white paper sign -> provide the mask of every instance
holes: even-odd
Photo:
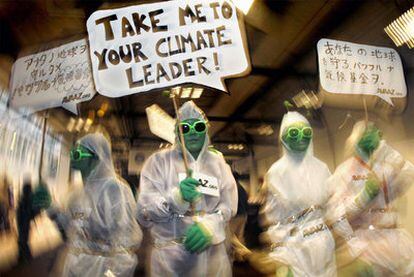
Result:
[[[324,90],[330,93],[368,95],[374,95],[379,97],[391,105],[393,105],[392,98],[401,98],[406,97],[407,91],[401,59],[398,53],[393,48],[378,47],[328,39],[320,39],[317,45],[319,68],[319,76],[321,85]]]
[[[117,97],[185,83],[194,83],[226,91],[223,80],[225,78],[238,76],[249,71],[250,66],[234,4],[228,0],[175,0],[150,4],[146,4],[111,10],[102,10],[94,12],[87,21],[87,27],[90,44],[90,49],[95,85],[99,93],[109,97]]]
[[[26,56],[18,59],[13,66],[11,82],[11,106],[16,108],[25,107],[31,108],[33,111],[62,106],[73,110],[73,106],[77,103],[90,100],[96,92],[93,83],[91,71],[88,44],[86,39],[82,39],[55,48],[32,55]]]
[[[212,196],[216,197],[220,197],[220,193],[217,178],[200,173],[194,172],[193,171],[192,178],[193,178],[200,181],[200,186],[197,187],[198,191],[203,194]],[[184,173],[179,173],[179,182],[180,182],[186,178],[188,176]]]
[[[174,132],[176,120],[163,110],[156,104],[154,104],[144,110],[146,111],[149,127],[151,132],[157,136],[167,141],[173,145],[175,141],[175,132]]]

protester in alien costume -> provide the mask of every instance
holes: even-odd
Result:
[[[150,228],[154,241],[154,245],[151,253],[150,276],[232,276],[232,271],[225,245],[225,229],[231,217],[235,215],[237,207],[237,189],[235,180],[229,167],[221,154],[209,148],[208,123],[206,115],[190,100],[182,106],[179,111],[186,153],[182,153],[178,131],[180,126],[176,126],[176,144],[170,149],[163,150],[152,155],[146,162],[141,173],[140,189],[138,201],[138,217],[141,224]],[[186,172],[183,160],[183,154],[188,157],[190,172]],[[202,187],[210,190],[203,192]]]
[[[133,276],[137,261],[135,251],[140,245],[142,238],[142,232],[135,218],[136,210],[136,204],[129,186],[116,175],[112,159],[110,142],[100,133],[92,133],[81,138],[71,152],[71,167],[81,172],[84,184],[84,188],[77,194],[70,198],[67,212],[52,208],[47,209],[49,216],[62,226],[67,236],[68,253],[64,263],[63,276]]]

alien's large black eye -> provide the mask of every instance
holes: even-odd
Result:
[[[198,132],[200,132],[200,133],[205,131],[206,129],[206,124],[203,122],[198,122],[194,125],[194,129]]]
[[[190,126],[187,124],[181,124],[183,134],[186,134],[190,132]]]

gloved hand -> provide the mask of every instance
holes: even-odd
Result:
[[[199,181],[193,178],[189,177],[187,177],[187,178],[180,182],[179,186],[182,197],[185,201],[192,203],[193,202],[201,196],[201,192],[197,191],[197,186],[201,185],[200,184]]]
[[[374,199],[378,194],[380,190],[380,186],[381,186],[380,182],[376,176],[372,174],[370,176],[369,174],[367,181],[365,182],[364,189],[370,200]]]
[[[195,253],[195,252],[199,253],[206,249],[207,247],[211,245],[212,238],[212,234],[210,230],[208,230],[206,226],[205,226],[201,223],[194,223],[186,232],[184,243],[186,250],[192,252],[190,253]]]
[[[373,174],[370,174],[365,182],[363,190],[359,193],[355,199],[355,202],[358,207],[363,209],[371,201],[377,196],[380,190],[381,184],[377,177]]]
[[[42,184],[38,185],[33,193],[33,198],[32,207],[36,210],[46,209],[50,207],[51,203],[51,197],[46,185]]]

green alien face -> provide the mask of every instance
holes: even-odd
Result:
[[[96,165],[98,160],[95,154],[85,147],[79,144],[72,148],[71,153],[70,151],[71,166],[73,169],[80,170],[83,176],[87,176],[93,169]]]
[[[192,154],[194,158],[197,158],[202,148],[203,148],[207,131],[207,125],[205,121],[198,119],[188,119],[184,120],[180,123],[182,128],[184,137],[185,145],[188,151]],[[178,133],[178,126],[176,132]]]
[[[357,145],[359,149],[363,152],[363,154],[367,155],[368,157],[378,148],[382,135],[381,131],[374,125],[369,125],[363,134],[359,141]]]
[[[311,127],[307,124],[302,122],[292,124],[283,130],[282,139],[283,144],[288,150],[299,153],[304,152],[308,149],[310,143],[313,135],[313,131]]]

